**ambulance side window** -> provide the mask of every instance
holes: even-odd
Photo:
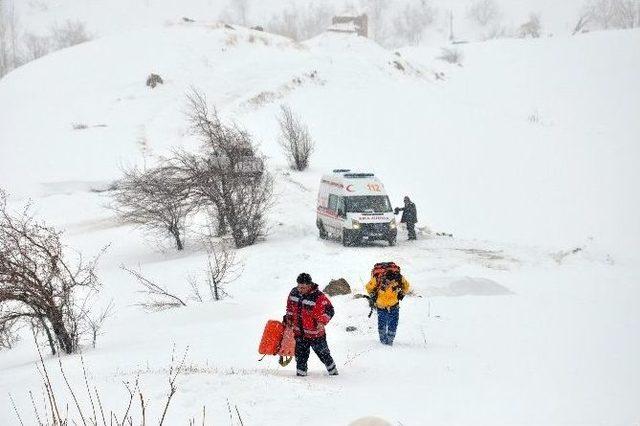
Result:
[[[328,201],[328,205],[329,209],[335,212],[337,209],[338,198],[336,195],[330,194],[329,197]]]
[[[342,217],[346,217],[346,213],[345,202],[344,197],[336,197],[338,198],[337,205],[337,210],[338,216]]]

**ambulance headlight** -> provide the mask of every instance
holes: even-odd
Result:
[[[352,228],[355,229],[360,229],[361,227],[361,223],[354,219],[352,221]]]
[[[389,228],[391,229],[395,229],[397,226],[395,219],[396,218],[392,219],[389,223]]]

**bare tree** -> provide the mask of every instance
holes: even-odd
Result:
[[[26,50],[25,57],[25,61],[28,62],[39,58],[49,53],[51,49],[50,40],[47,36],[40,36],[33,34],[29,33],[24,35],[24,45]]]
[[[336,15],[335,10],[332,6],[323,1],[313,2],[304,8],[305,11],[300,18],[299,38],[305,40],[313,37],[324,32],[331,24],[333,16]]]
[[[0,323],[19,319],[28,321],[46,334],[52,351],[55,355],[57,347],[69,354],[77,351],[80,339],[86,331],[87,301],[99,291],[100,283],[95,272],[98,256],[89,262],[84,262],[81,255],[73,262],[69,260],[61,240],[62,233],[34,219],[29,213],[29,207],[19,214],[13,214],[8,210],[6,194],[0,190],[0,305],[2,309]]]
[[[61,49],[73,46],[91,40],[91,36],[87,31],[84,24],[80,21],[67,20],[64,24],[52,27],[51,32],[56,48]]]
[[[389,2],[386,0],[367,0],[365,8],[366,7],[367,14],[369,21],[371,33],[377,42],[383,45],[385,44],[387,37],[387,30],[385,17],[387,7],[389,6]]]
[[[518,32],[520,38],[528,38],[526,37],[536,38],[540,37],[541,26],[540,21],[539,15],[531,13],[528,21],[523,24],[519,27]]]
[[[228,126],[221,123],[215,109],[210,112],[205,96],[194,89],[187,97],[189,104],[188,118],[193,132],[202,142],[202,149],[196,154],[180,151],[174,157],[174,163],[188,178],[188,184],[199,207],[209,207],[209,211],[215,211],[229,228],[237,248],[253,244],[258,237],[265,235],[266,231],[265,214],[272,204],[273,188],[273,177],[264,169],[264,158],[257,154],[257,149],[248,133],[236,125]]]
[[[218,301],[226,294],[224,290],[226,285],[236,280],[241,275],[242,266],[237,260],[235,250],[228,247],[223,244],[218,244],[210,243],[207,252],[207,262],[205,282],[206,290],[209,295],[209,299],[213,301]],[[195,299],[201,302],[206,301],[202,293],[200,281],[196,278],[191,278],[190,282],[192,293]]]
[[[588,0],[584,5],[581,14],[574,30],[574,34],[583,28],[587,23],[595,28],[601,29],[620,28],[634,28],[640,26],[640,0]]]
[[[233,11],[238,23],[244,26],[248,25],[247,24],[249,9],[249,0],[231,0],[230,5]]]
[[[500,9],[495,0],[475,0],[467,11],[467,17],[474,22],[484,27],[491,23],[496,23],[499,19],[501,14]]]
[[[289,106],[285,105],[281,105],[281,113],[278,119],[281,132],[279,138],[279,143],[283,149],[290,166],[294,169],[300,171],[304,170],[308,167],[310,156],[314,149],[314,142],[307,127],[296,114],[294,114]]]
[[[13,0],[0,0],[0,77],[1,77],[22,64],[22,59],[19,50],[19,30],[18,19],[14,5]]]
[[[272,18],[270,22],[266,26],[267,31],[285,36],[297,41],[301,40],[299,28],[300,17],[295,5],[291,5],[291,7],[283,10],[281,14]]]
[[[412,0],[406,4],[394,21],[394,26],[396,34],[403,39],[413,43],[418,44],[422,39],[424,30],[434,22],[438,11],[425,0]]]
[[[38,35],[30,33],[22,34],[18,24],[18,17],[15,10],[13,0],[0,0],[0,77],[17,67],[25,63],[36,59],[56,50],[72,46],[90,40],[91,36],[87,31],[83,23],[79,21],[67,21],[61,25],[53,26],[50,31],[50,35]]]
[[[123,178],[119,182],[113,194],[114,203],[111,207],[117,212],[122,220],[137,224],[152,232],[160,230],[168,233],[173,237],[177,250],[182,250],[184,246],[184,240],[185,224],[188,216],[196,207],[190,200],[190,192],[189,183],[178,168],[172,166],[167,162],[163,161],[159,166],[144,171],[137,168],[125,169]]]

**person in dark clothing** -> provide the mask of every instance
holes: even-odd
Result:
[[[307,364],[311,348],[326,367],[329,375],[338,375],[338,371],[329,349],[326,339],[325,327],[334,315],[334,309],[328,297],[318,289],[318,285],[314,283],[308,273],[301,273],[297,278],[297,286],[292,289],[287,299],[286,312],[282,322],[293,328],[296,342],[295,353],[297,376],[307,376]]]
[[[416,240],[415,225],[417,221],[417,212],[415,204],[412,202],[408,196],[404,196],[404,207],[400,208],[396,207],[393,212],[397,215],[400,211],[404,211],[401,217],[401,223],[405,223],[407,228],[409,240]]]

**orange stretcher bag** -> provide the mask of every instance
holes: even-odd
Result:
[[[284,332],[284,325],[280,321],[274,320],[269,320],[265,327],[259,347],[259,353],[265,355],[277,355]]]
[[[263,355],[262,359],[267,355],[279,355],[279,362],[281,366],[285,366],[290,363],[295,354],[295,339],[293,329],[289,327],[285,327],[280,321],[274,320],[269,320],[266,325],[263,334],[259,347],[259,353]]]

